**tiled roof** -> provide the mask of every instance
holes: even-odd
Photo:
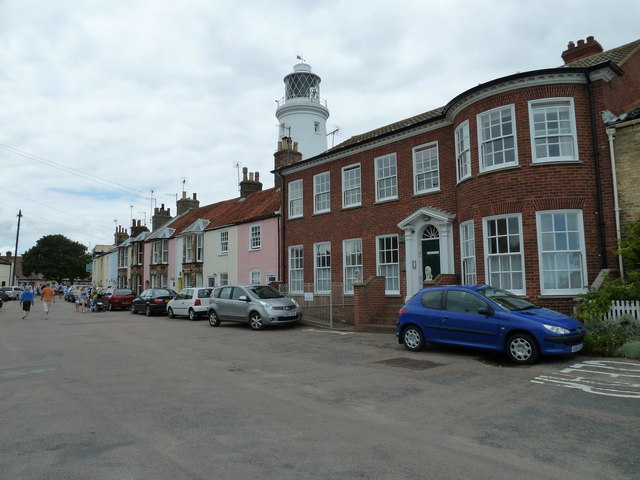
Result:
[[[178,235],[199,219],[209,220],[206,231],[228,225],[236,225],[275,215],[280,207],[280,192],[273,188],[254,193],[245,199],[240,197],[215,203],[194,209],[175,219],[166,226],[175,229],[174,236]]]
[[[640,48],[640,39],[633,42],[605,51],[566,64],[565,67],[590,67],[604,62],[611,61],[620,66]]]
[[[441,107],[388,125],[359,135],[356,135],[328,150],[323,155],[364,142],[370,141],[378,137],[387,135],[405,128],[409,128],[426,121],[435,119],[442,115],[445,107]],[[587,67],[599,64],[608,61],[612,61],[621,66],[632,55],[640,48],[640,39],[628,44],[581,59],[563,66],[564,67]]]
[[[439,117],[442,113],[445,107],[440,107],[433,110],[407,118],[403,120],[399,121],[359,135],[356,135],[328,150],[327,153],[363,142],[372,140],[379,136],[383,136],[420,123],[429,120]]]

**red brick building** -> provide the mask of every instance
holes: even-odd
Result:
[[[383,305],[397,306],[432,280],[436,283],[490,284],[528,297],[539,304],[568,312],[585,286],[591,284],[601,271],[617,268],[613,191],[606,128],[600,112],[608,111],[618,115],[640,104],[640,40],[605,52],[593,36],[562,52],[563,66],[501,77],[461,93],[445,106],[354,137],[317,156],[302,161],[290,141],[284,141],[276,155],[276,176],[283,191],[281,273],[292,294],[311,293],[317,296],[329,293],[332,284],[339,281],[344,294],[353,296],[355,324],[376,324],[393,322]]]

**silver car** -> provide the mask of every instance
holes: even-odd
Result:
[[[298,303],[293,299],[284,296],[277,290],[267,285],[227,285],[215,289],[211,294],[208,313],[209,322],[212,327],[218,327],[222,321],[228,321],[244,323],[248,323],[253,330],[260,330],[266,325],[289,325],[300,321],[302,317],[302,311]]]

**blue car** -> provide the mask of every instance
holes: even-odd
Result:
[[[443,286],[427,288],[420,291],[400,310],[396,325],[397,340],[409,351],[421,351],[427,343],[444,344],[493,350],[503,352],[515,363],[528,364],[536,362],[540,355],[572,354],[581,350],[586,332],[584,326],[573,318],[552,310],[536,306],[524,299],[516,296],[507,291],[484,285],[472,286]]]

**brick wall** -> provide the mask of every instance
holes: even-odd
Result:
[[[514,85],[512,89],[485,96],[456,111],[449,123],[442,123],[428,131],[421,132],[323,163],[317,162],[305,164],[303,169],[288,173],[284,182],[303,179],[303,217],[289,220],[285,217],[285,246],[304,245],[304,282],[313,282],[314,268],[313,244],[319,242],[331,242],[333,280],[342,281],[343,239],[361,238],[363,249],[363,278],[376,276],[376,235],[404,234],[396,225],[421,208],[430,207],[455,214],[453,237],[455,275],[460,274],[459,223],[474,220],[476,246],[476,266],[478,283],[486,283],[484,267],[483,218],[494,215],[517,213],[522,217],[525,279],[527,295],[541,303],[567,312],[573,302],[573,296],[553,298],[541,297],[536,212],[542,210],[575,209],[582,210],[588,283],[594,280],[602,268],[615,266],[615,224],[608,144],[604,126],[598,113],[595,118],[597,137],[593,139],[589,91],[586,83],[564,83],[526,86]],[[532,163],[529,100],[545,98],[572,98],[575,110],[578,151],[578,162]],[[477,115],[491,109],[514,104],[518,163],[515,167],[481,173],[479,167]],[[413,184],[413,147],[437,141],[439,157],[440,188],[438,192],[416,195]],[[375,203],[375,157],[395,153],[397,160],[398,199],[391,202]],[[469,122],[472,169],[472,177],[458,183],[456,176],[454,133],[456,127],[465,121]],[[361,164],[362,205],[356,208],[342,209],[342,167]],[[317,215],[313,214],[313,175],[330,171],[331,197],[331,213]],[[596,112],[608,109],[612,87],[599,80],[592,85]],[[400,297],[404,299],[406,293],[406,272],[402,271]],[[401,271],[405,260],[405,244],[399,243]],[[629,98],[618,91],[617,102],[630,102]],[[604,233],[605,244],[603,249],[600,239],[601,225]],[[286,249],[283,272],[288,274]],[[603,215],[599,215],[599,188]],[[356,316],[367,318],[362,309]],[[638,83],[638,78],[624,81]],[[387,298],[387,304],[398,299]]]
[[[619,200],[619,204],[621,211],[621,222],[622,226],[632,222],[640,218],[640,119],[634,123],[616,129],[614,143],[616,163]]]

